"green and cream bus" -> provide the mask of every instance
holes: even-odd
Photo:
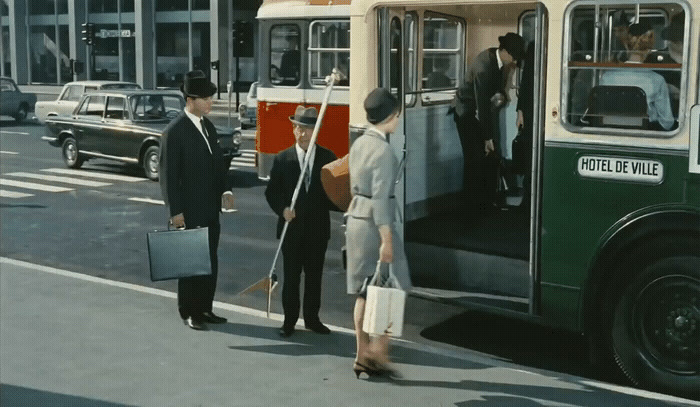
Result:
[[[615,360],[632,382],[640,387],[678,394],[700,393],[700,110],[699,73],[700,5],[697,1],[598,0],[544,1],[468,0],[352,0],[350,7],[350,71],[355,73],[349,92],[350,139],[357,137],[366,123],[362,100],[376,86],[388,87],[403,100],[401,127],[389,139],[398,157],[405,154],[407,165],[396,196],[403,203],[401,221],[416,294],[585,333],[598,360]],[[534,47],[534,124],[529,183],[523,183],[524,176],[509,173],[512,140],[517,133],[515,108],[522,74],[514,69],[504,88],[509,100],[499,113],[502,205],[478,216],[462,209],[461,202],[471,191],[462,190],[463,152],[450,108],[469,63],[484,49],[498,46],[498,36],[515,31]],[[675,123],[669,130],[650,126],[644,91],[634,86],[602,86],[600,79],[605,72],[631,73],[631,69],[660,74],[665,79]],[[655,31],[655,51],[642,64],[629,65],[617,31],[635,22],[643,22]],[[431,87],[428,78],[441,58],[452,86]],[[530,183],[530,194],[522,189]]]

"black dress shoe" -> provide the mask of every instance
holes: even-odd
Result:
[[[309,323],[305,324],[306,329],[307,329],[320,334],[330,334],[331,330],[329,328],[319,321],[315,321],[317,322]]]
[[[215,315],[212,311],[208,311],[201,314],[201,318],[203,322],[217,324],[226,323],[228,319]]]
[[[206,328],[205,324],[201,321],[197,319],[190,316],[189,318],[183,319],[184,324],[190,328],[194,330],[205,330]]]
[[[295,329],[293,326],[284,326],[284,325],[279,329],[279,333],[280,337],[286,338],[291,336],[294,333]]]

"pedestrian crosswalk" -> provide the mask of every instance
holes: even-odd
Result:
[[[0,198],[15,199],[31,197],[40,192],[48,192],[53,193],[73,191],[80,187],[95,188],[105,187],[121,182],[133,182],[148,181],[142,177],[136,177],[84,169],[56,168],[46,168],[33,172],[20,171],[0,174]],[[255,150],[241,150],[242,155],[233,159],[231,163],[230,169],[248,168],[255,167]],[[148,203],[161,204],[161,201]]]
[[[235,169],[243,167],[255,167],[255,150],[243,149],[239,151],[241,152],[241,156],[237,157],[234,157],[231,163],[230,169]]]
[[[4,174],[0,178],[0,198],[14,199],[31,197],[38,192],[49,192],[53,193],[73,191],[79,187],[95,188],[109,186],[116,182],[130,182],[145,181],[146,178],[134,177],[87,170],[82,170],[63,168],[48,168],[33,172],[12,172]]]

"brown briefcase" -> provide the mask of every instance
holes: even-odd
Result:
[[[347,153],[345,156],[327,164],[322,167],[320,178],[325,191],[328,197],[341,213],[347,211],[349,205],[352,197],[350,192],[349,165]]]

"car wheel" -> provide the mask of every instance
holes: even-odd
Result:
[[[67,167],[72,168],[80,168],[84,161],[84,160],[81,156],[75,139],[71,137],[67,137],[64,141],[62,145],[62,153],[64,162]]]
[[[159,146],[149,146],[144,154],[143,161],[143,166],[146,177],[151,180],[157,181],[159,177]]]
[[[624,288],[614,308],[612,319],[611,344],[616,362],[633,383],[644,388],[682,395],[700,394],[700,256],[696,250],[700,245],[700,239],[690,237],[687,242],[675,242],[670,250],[663,250],[663,246],[654,245],[644,246],[648,253],[658,254],[634,265],[639,272]]]
[[[28,109],[26,105],[27,104],[21,104],[14,116],[14,118],[17,122],[21,122],[22,121],[27,117],[28,113]]]

